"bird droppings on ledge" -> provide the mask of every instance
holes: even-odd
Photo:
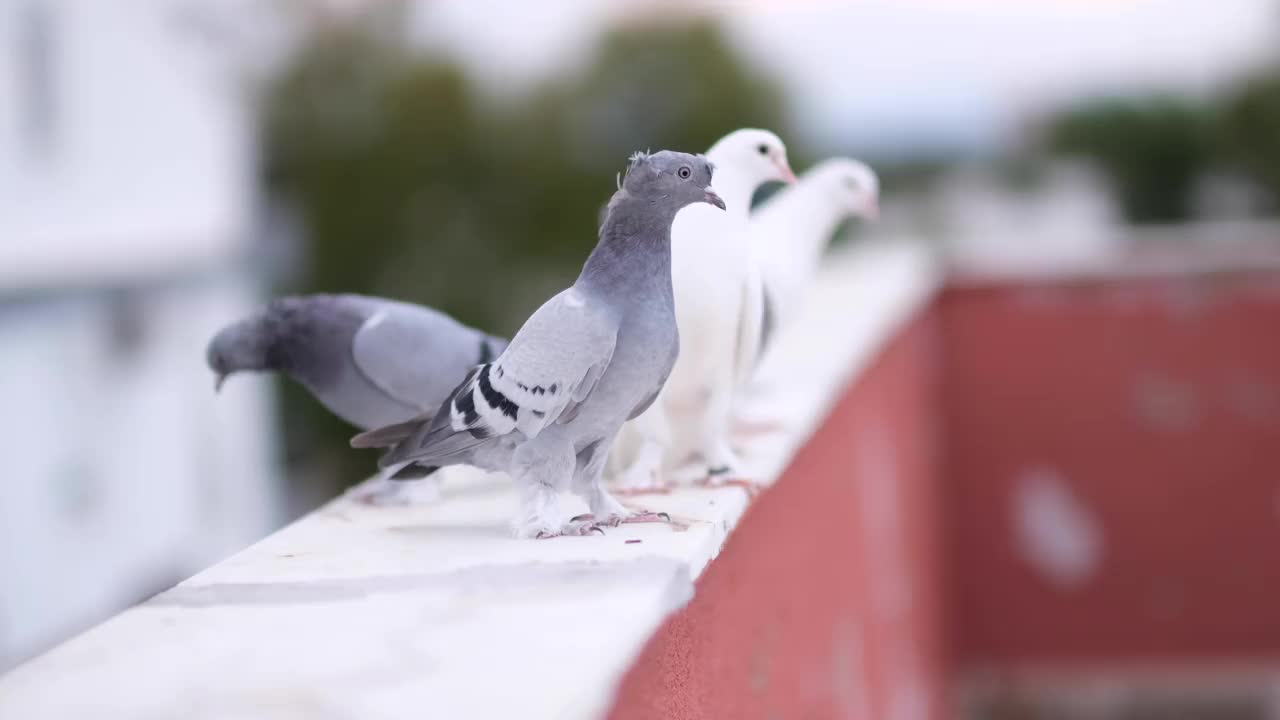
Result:
[[[637,544],[642,542],[642,540],[640,539],[634,538],[632,539],[627,539],[624,544]]]

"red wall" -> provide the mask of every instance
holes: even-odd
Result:
[[[858,378],[777,484],[756,499],[722,552],[700,579],[694,600],[659,631],[622,683],[612,719],[689,719],[950,717],[949,691],[958,685],[952,668],[1113,668],[1129,663],[1280,659],[1280,274],[1207,273],[1192,277],[951,287]]]
[[[896,716],[944,718],[942,609],[936,543],[936,409],[935,326],[926,316],[896,338],[869,370],[862,374],[777,484],[757,497],[721,554],[701,577],[694,600],[658,632],[623,682],[611,718],[634,719],[872,718],[919,708],[923,713]]]
[[[960,660],[999,663],[1280,656],[1280,275],[1223,275],[1068,284],[952,288],[941,297],[939,309],[944,349],[943,414],[946,426],[947,560],[956,595],[950,616]]]

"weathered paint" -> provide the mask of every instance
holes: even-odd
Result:
[[[937,471],[935,329],[926,315],[894,339],[869,369],[861,374],[775,486],[763,492],[748,511],[724,549],[700,579],[694,599],[656,634],[622,683],[612,719],[889,718],[911,720],[945,717],[943,606],[936,542]]]
[[[1092,513],[1071,491],[1069,482],[1051,468],[1035,468],[1023,473],[1018,479],[1009,508],[1014,534],[1010,539],[1026,561],[1051,582],[1065,588],[1079,587],[1090,580],[1100,565],[1104,549],[1104,539],[1100,527]]]
[[[960,660],[986,664],[1202,659],[1219,656],[1263,658],[1280,654],[1280,385],[1280,293],[1274,273],[1117,279],[1029,286],[1015,283],[949,289],[938,302],[944,348],[943,379],[948,566],[956,593],[951,619]],[[1049,470],[1060,491],[1059,546],[1028,538],[1017,508],[1029,472]],[[1035,532],[1048,536],[1044,521]]]

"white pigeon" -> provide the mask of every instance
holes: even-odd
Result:
[[[763,313],[763,287],[749,239],[748,219],[753,195],[760,186],[771,181],[794,182],[783,142],[771,131],[744,128],[722,138],[705,154],[715,167],[713,188],[726,202],[728,212],[707,212],[695,205],[678,216],[672,228],[673,282],[677,320],[682,349],[658,403],[625,427],[610,463],[616,483],[626,490],[642,490],[658,486],[661,470],[677,470],[680,478],[716,480],[742,468],[729,437],[735,397],[749,379],[759,359]]]
[[[752,215],[749,223],[751,243],[764,279],[767,325],[765,344],[777,329],[788,325],[797,313],[822,257],[835,231],[842,222],[853,216],[873,221],[879,216],[879,181],[873,170],[860,161],[844,158],[831,158],[811,168],[794,185],[775,194]]]

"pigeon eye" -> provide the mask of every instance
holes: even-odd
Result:
[[[756,148],[761,156],[768,155],[769,149],[767,144],[762,143]]]
[[[680,168],[677,172],[678,176],[682,179],[689,179],[692,173],[690,168],[686,166]]]

